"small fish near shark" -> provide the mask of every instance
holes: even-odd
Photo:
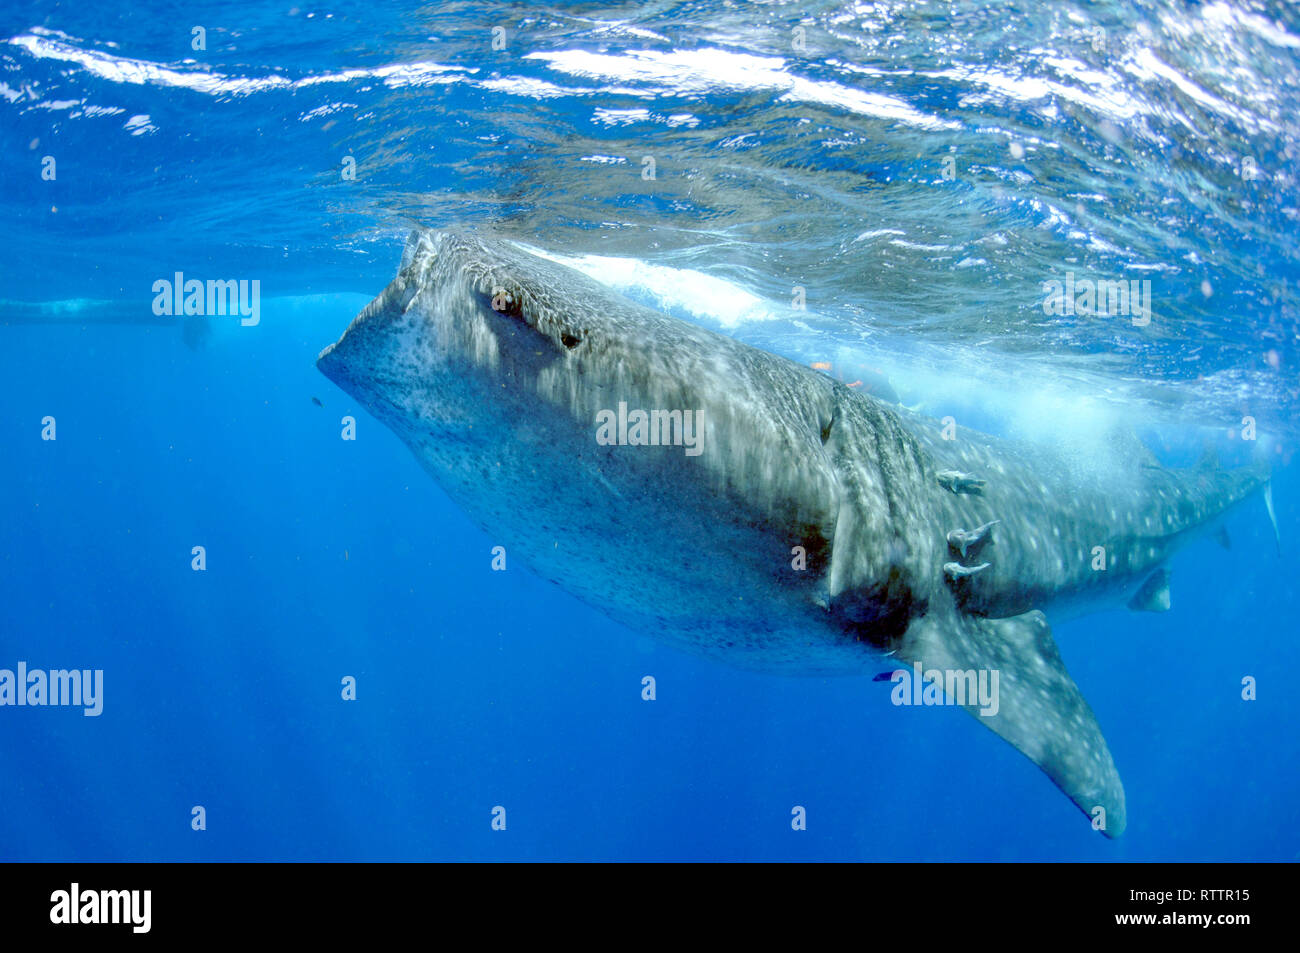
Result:
[[[416,230],[409,238],[397,277],[317,359],[319,369],[397,435],[460,507],[536,572],[622,623],[691,652],[757,671],[793,674],[875,674],[886,659],[924,672],[1000,673],[998,705],[982,707],[974,697],[954,700],[1041,768],[1108,838],[1126,828],[1125,793],[1101,728],[1060,657],[1045,613],[1099,600],[1156,610],[1169,608],[1167,560],[1201,528],[1211,530],[1225,511],[1254,494],[1268,492],[1268,470],[1260,467],[1167,469],[1141,458],[1110,476],[1083,475],[1049,450],[967,431],[945,441],[939,422],[854,389],[809,368],[633,303],[591,279],[514,244],[468,234]],[[678,439],[683,412],[694,412],[700,452],[686,455]],[[618,410],[624,440],[597,440],[597,422]],[[700,566],[725,566],[726,592],[704,584]]]

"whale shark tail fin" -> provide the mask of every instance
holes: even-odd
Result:
[[[1263,485],[1263,498],[1274,536],[1276,549],[1279,556],[1282,552],[1280,533],[1274,507],[1272,492],[1272,483],[1270,478]]]
[[[1249,485],[1260,491],[1274,539],[1277,556],[1282,556],[1282,541],[1274,506],[1272,485],[1273,465],[1264,450],[1258,448],[1255,458],[1249,467],[1242,467],[1242,472],[1248,474]]]
[[[913,622],[901,639],[895,656],[921,665],[927,681],[937,675],[960,689],[961,677],[950,679],[947,673],[987,673],[982,683],[993,686],[992,699],[952,699],[1037,764],[1091,820],[1094,827],[1111,839],[1122,835],[1126,825],[1125,797],[1122,784],[1097,720],[1063,664],[1044,616],[1039,610],[1000,620],[963,615],[954,609],[929,612]]]

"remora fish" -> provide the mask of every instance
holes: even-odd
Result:
[[[459,506],[541,575],[621,622],[690,651],[751,669],[790,674],[875,673],[882,655],[929,670],[1001,673],[997,714],[983,715],[972,697],[963,706],[1037,764],[1110,838],[1126,825],[1124,789],[1098,724],[1059,656],[1042,609],[1104,597],[1133,600],[1134,608],[1168,607],[1164,561],[1198,527],[1267,483],[1262,469],[1169,471],[1140,459],[1105,483],[1081,478],[1050,453],[971,432],[944,441],[938,422],[880,401],[800,365],[632,303],[574,271],[505,243],[460,234],[417,231],[409,239],[398,276],[317,359],[319,368],[401,438]],[[658,410],[653,441],[634,412]]]

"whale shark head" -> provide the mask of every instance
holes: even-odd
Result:
[[[409,239],[397,278],[318,359],[319,369],[351,391],[374,401],[385,423],[408,431],[407,423],[457,445],[448,449],[460,464],[495,465],[516,446],[532,456],[557,453],[555,442],[583,458],[599,456],[599,447],[632,446],[645,451],[625,458],[640,467],[650,461],[690,464],[679,476],[689,481],[709,476],[719,490],[740,486],[763,507],[797,507],[807,518],[822,518],[833,492],[833,481],[819,452],[834,415],[833,383],[815,372],[761,354],[730,339],[638,306],[577,272],[507,243],[463,234],[416,231]],[[604,461],[616,470],[617,457],[606,453]]]
[[[374,369],[386,362],[424,386],[405,390],[404,401],[419,401],[425,424],[459,434],[486,415],[495,416],[505,429],[535,434],[538,427],[554,427],[568,434],[578,422],[594,441],[596,415],[624,403],[630,412],[660,410],[656,428],[631,434],[634,445],[663,446],[664,427],[673,446],[680,440],[676,411],[693,411],[687,456],[705,456],[704,465],[723,478],[742,479],[745,467],[768,468],[773,457],[791,444],[817,446],[833,416],[832,384],[813,372],[785,362],[762,368],[764,378],[782,375],[793,390],[773,397],[755,378],[761,354],[720,335],[669,318],[635,304],[581,274],[508,243],[465,234],[416,231],[409,239],[397,278],[318,359],[319,368],[333,378],[363,385]],[[792,490],[771,472],[748,486],[774,495]],[[487,385],[488,402],[469,406]],[[710,433],[724,442],[709,447]],[[541,413],[541,405],[558,413]]]

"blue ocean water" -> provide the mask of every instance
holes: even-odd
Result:
[[[730,3],[707,1],[616,4],[0,4],[0,207],[11,253],[0,257],[0,559],[0,667],[103,669],[103,710],[0,706],[0,857],[9,860],[1295,860],[1300,854],[1296,606],[1298,345],[1300,18],[1289,3]],[[1052,624],[1063,657],[1104,729],[1127,790],[1129,831],[1107,842],[1032,763],[966,716],[944,708],[897,708],[871,679],[760,676],[681,654],[617,624],[515,564],[493,573],[490,538],[452,504],[399,440],[317,372],[313,360],[391,278],[412,225],[474,229],[539,247],[648,304],[853,381],[886,378],[902,402],[997,434],[1080,443],[1118,423],[1139,432],[1166,463],[1187,464],[1207,444],[1239,463],[1243,444],[1272,460],[1280,551],[1259,498],[1229,515],[1230,549],[1201,539],[1173,559],[1173,608],[1160,615],[1113,609]],[[1152,281],[1152,320],[1045,313],[1043,285],[1066,274]],[[155,315],[154,283],[174,275],[260,281],[260,320]],[[357,418],[357,440],[340,440],[345,415]],[[725,591],[726,565],[699,581]],[[807,830],[791,829],[792,807],[807,809]],[[657,699],[642,701],[643,676],[656,678]]]

